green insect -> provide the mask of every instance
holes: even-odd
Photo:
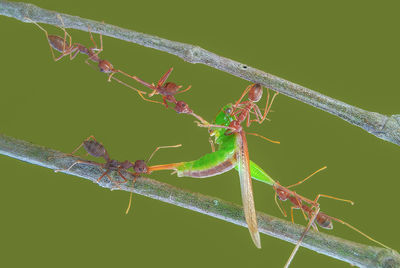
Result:
[[[218,146],[217,150],[202,157],[194,161],[175,163],[165,165],[151,166],[148,168],[149,172],[168,169],[175,170],[179,177],[190,177],[201,178],[219,175],[235,168],[239,171],[242,199],[245,216],[253,242],[259,248],[261,248],[260,236],[259,235],[251,181],[251,176],[266,183],[273,185],[274,181],[257,165],[249,159],[246,136],[244,131],[229,133],[231,135],[226,135],[229,130],[229,125],[237,119],[231,113],[233,105],[229,104],[224,107],[217,115],[214,124],[220,126],[224,126],[228,128],[216,127],[209,135],[214,136],[215,142]]]
[[[295,184],[285,187],[281,185],[270,177],[261,167],[249,159],[246,136],[242,128],[238,131],[231,127],[239,119],[231,112],[235,110],[235,105],[229,104],[222,108],[217,115],[213,124],[207,125],[214,129],[209,134],[214,137],[215,142],[218,146],[217,150],[207,154],[196,160],[187,162],[183,162],[152,166],[148,166],[148,173],[160,170],[172,170],[176,171],[178,177],[188,177],[201,178],[219,175],[234,168],[239,172],[243,205],[246,221],[248,225],[250,234],[256,247],[261,248],[260,236],[259,235],[254,203],[251,178],[262,182],[272,186],[275,192],[275,201],[282,213],[286,216],[286,212],[282,209],[278,203],[277,198],[281,201],[289,200],[291,204],[291,213],[293,222],[293,209],[300,209],[307,220],[314,219],[309,224],[315,229],[319,226],[326,229],[333,229],[332,221],[337,221],[360,233],[367,238],[387,248],[388,247],[372,238],[349,224],[337,218],[331,217],[324,213],[319,211],[319,205],[318,201],[320,197],[326,197],[353,204],[353,201],[338,198],[326,195],[320,194],[313,200],[304,197],[289,189],[304,182],[316,173],[326,168],[324,167],[311,174],[311,175]]]

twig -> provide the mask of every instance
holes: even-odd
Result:
[[[109,173],[114,182],[104,180],[99,183],[101,187],[117,190],[122,190],[139,194],[195,211],[242,226],[246,226],[242,207],[220,199],[190,192],[167,184],[147,178],[138,178],[132,187],[133,177],[128,174],[124,174],[129,182],[116,185],[117,181],[121,180],[116,173]],[[319,232],[309,231],[302,242],[302,246],[325,255],[362,267],[400,267],[400,256],[396,251],[377,247],[368,246],[349,241]],[[0,134],[0,153],[26,162],[52,169],[66,169],[79,158],[67,156],[63,153]],[[261,212],[257,212],[258,223],[260,232],[295,244],[304,232],[304,227],[273,217]],[[96,166],[82,164],[76,166],[67,173],[90,180],[95,183],[103,171]]]
[[[30,23],[26,18],[27,17],[37,22],[61,26],[61,21],[55,16],[58,14],[62,15],[65,27],[87,31],[89,25],[92,32],[97,33],[160,50],[177,56],[190,63],[201,63],[229,73],[255,83],[259,83],[269,88],[305,103],[337,116],[356,126],[360,127],[372,134],[384,140],[400,145],[400,114],[388,116],[373,112],[367,111],[332,98],[299,85],[233,60],[218,55],[208,51],[198,46],[172,41],[155,36],[150,35],[91,20],[43,9],[28,3],[20,3],[0,1],[0,14]]]

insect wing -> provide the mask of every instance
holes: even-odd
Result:
[[[247,146],[247,142],[244,131],[242,131],[237,134],[237,149],[238,147],[237,156],[237,160],[238,170],[240,178],[241,192],[245,218],[248,225],[248,228],[253,241],[257,248],[261,248],[261,244],[257,221],[255,206],[254,202],[252,184],[250,171],[248,150]]]

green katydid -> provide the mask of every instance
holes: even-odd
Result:
[[[231,123],[237,121],[235,115],[231,115],[233,105],[227,105],[219,112],[215,120],[215,125],[206,125],[209,126],[218,126],[209,134],[215,137],[215,143],[219,146],[217,151],[205,155],[199,159],[194,161],[169,164],[165,165],[152,166],[148,168],[149,172],[158,170],[171,169],[176,170],[178,176],[184,176],[200,178],[214,176],[229,171],[235,167],[239,170],[242,198],[246,220],[253,241],[258,248],[261,248],[261,245],[256,216],[254,202],[251,180],[251,173],[257,174],[257,169],[259,174],[258,177],[268,183],[273,184],[273,180],[255,164],[249,160],[246,137],[243,130],[236,132],[228,133],[229,135],[225,135]],[[255,169],[252,173],[250,169]]]
[[[213,124],[204,124],[199,126],[210,127],[214,129],[209,134],[215,138],[215,142],[218,146],[217,150],[207,154],[196,160],[192,161],[153,166],[148,167],[148,173],[159,170],[174,170],[179,177],[191,177],[200,178],[214,176],[228,171],[234,168],[239,171],[244,211],[246,220],[253,241],[259,249],[261,246],[256,217],[252,189],[251,178],[262,182],[272,186],[275,192],[275,201],[282,212],[286,217],[286,212],[280,208],[276,196],[281,201],[289,200],[292,204],[291,211],[293,222],[293,209],[301,209],[306,219],[315,218],[315,222],[321,227],[327,229],[333,229],[332,220],[339,222],[358,232],[367,238],[385,247],[385,245],[375,240],[344,221],[327,215],[323,212],[319,212],[319,205],[317,202],[320,197],[325,197],[347,202],[353,204],[353,201],[338,198],[326,195],[320,194],[313,200],[304,197],[289,189],[304,182],[316,173],[326,168],[325,166],[301,181],[291,186],[285,187],[275,181],[259,166],[249,159],[245,133],[239,124],[247,118],[247,125],[254,121],[261,123],[265,118],[271,106],[267,104],[263,116],[259,111],[258,107],[255,108],[256,120],[250,120],[249,113],[249,106],[247,106],[248,114],[243,115],[243,111],[246,107],[240,111],[234,111],[241,105],[248,105],[239,102],[247,92],[251,95],[253,88],[259,89],[253,85],[246,89],[241,98],[235,105],[229,104],[223,107],[217,115]],[[313,219],[310,223],[314,229],[318,229]]]

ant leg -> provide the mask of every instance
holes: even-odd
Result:
[[[163,103],[166,108],[168,108],[168,105],[166,101],[166,97],[164,96],[161,98],[163,99]]]
[[[97,141],[93,135],[92,135],[88,137],[84,140],[84,142],[83,142],[75,149],[73,151],[70,155],[74,155],[76,152],[77,151],[82,147],[85,141],[87,141],[91,139],[92,139],[97,142]]]
[[[112,181],[111,178],[106,174],[111,170],[106,170],[97,180],[98,184],[104,176],[107,175],[107,176],[110,180],[111,181]]]
[[[254,84],[247,86],[245,90],[243,92],[241,96],[238,100],[233,106],[233,110],[232,110],[231,114],[233,114],[239,104],[245,95],[248,93],[250,89]]]
[[[159,149],[172,148],[177,148],[182,146],[182,144],[176,144],[178,145],[164,146],[160,146],[155,149],[152,153],[149,158],[146,162],[149,162],[154,155]]]
[[[79,53],[80,52],[78,48],[75,48],[71,51],[70,56],[70,60],[73,60]]]
[[[317,170],[308,176],[304,179],[296,183],[286,187],[286,188],[290,188],[301,184],[310,178],[317,173],[327,168],[327,166],[325,166]]]
[[[267,100],[264,112],[264,114],[261,119],[259,123],[261,124],[266,118],[266,117],[268,114],[270,110],[275,98],[279,93],[277,92],[275,92],[268,106],[268,100]],[[268,94],[268,98],[267,99],[269,98],[269,89],[267,89]]]
[[[113,76],[117,71],[113,72],[112,71],[108,78],[108,82],[111,82],[111,80]]]
[[[53,47],[51,45],[50,40],[48,34],[48,32],[41,26],[37,23],[31,19],[27,17],[25,17],[27,20],[32,21],[30,22],[34,24],[45,33],[50,49],[52,56],[52,57],[54,61],[58,61],[60,59],[56,59],[53,49]]]
[[[330,218],[340,223],[345,225],[350,228],[359,233],[368,239],[388,249],[392,249],[391,248],[380,242],[367,235],[358,229],[346,222],[344,222],[344,221],[334,217],[328,216]]]
[[[124,183],[125,183],[129,180],[124,177],[126,176],[123,176],[123,175],[120,171],[120,169],[119,167],[117,171],[119,175],[124,181]]]
[[[59,28],[64,32],[64,38],[62,54],[64,56],[68,54],[70,55],[70,60],[74,59],[76,57],[77,53],[74,54],[74,56],[72,56],[72,53],[78,49],[77,47],[73,48],[72,41],[72,36],[66,31],[64,22],[60,14],[57,14],[57,18],[61,21],[62,27],[60,26],[56,26]],[[67,36],[69,37],[69,41],[68,50],[66,50],[66,42]],[[61,59],[63,57],[59,57],[57,60]]]
[[[214,143],[211,137],[209,137],[209,141],[211,148],[212,152],[215,152],[215,148]]]
[[[285,217],[287,217],[287,214],[283,207],[280,206],[277,199],[277,194],[275,191],[275,197],[274,195],[275,202],[278,207],[280,211],[284,216]],[[282,203],[281,199],[280,202]]]
[[[149,95],[148,93],[149,97],[155,96],[153,95],[158,94],[157,90],[153,90]]]
[[[171,67],[160,79],[158,82],[157,87],[158,87],[162,86],[169,76],[173,70],[173,67]]]
[[[66,171],[64,172],[69,172],[72,167],[78,164],[82,163],[86,164],[90,164],[95,165],[102,166],[102,164],[94,162],[86,161],[82,160],[78,160],[76,161],[70,166],[66,169],[56,169],[53,171],[57,173],[59,172]]]
[[[112,79],[121,84],[127,87],[136,91],[140,96],[143,100],[154,103],[163,104],[162,102],[151,100],[147,98],[144,97],[143,94],[147,94],[146,92],[139,90],[128,84],[127,84],[124,82],[114,77],[112,77]]]
[[[293,211],[295,207],[293,206],[291,206],[291,220],[293,224],[294,222],[294,220]]]
[[[256,105],[255,104],[252,108],[253,112],[251,110],[250,113],[251,111],[254,115],[255,113],[256,119],[250,120],[250,124],[248,125],[249,127],[252,122],[256,122],[260,124],[266,119],[269,120],[269,119],[265,117],[264,120],[262,120],[263,116],[258,106]]]
[[[99,34],[100,40],[100,48],[97,47],[97,44],[94,39],[93,34],[92,34],[90,25],[88,25],[88,30],[90,37],[90,39],[94,45],[94,46],[93,50],[97,50],[97,54],[96,52],[93,57],[95,58],[96,57],[103,51],[103,41],[102,36],[103,35]]]
[[[143,85],[151,89],[156,92],[157,92],[157,88],[153,85],[155,84],[151,84],[135,76],[132,76],[126,73],[121,70],[119,70],[117,71],[128,77],[133,79]],[[154,95],[154,92],[153,95],[149,95],[150,97]]]
[[[182,90],[176,92],[176,94],[183,93],[189,90],[189,88],[190,90],[192,86],[190,84],[186,89]]]
[[[107,177],[109,181],[115,183],[120,190],[122,190],[120,186],[120,183],[116,181],[113,180],[110,175],[106,174]]]
[[[350,205],[354,205],[354,202],[350,200],[343,199],[332,196],[327,195],[323,194],[318,194],[314,201],[316,203],[319,199],[320,197],[324,197],[340,201],[346,202],[352,204]]]

